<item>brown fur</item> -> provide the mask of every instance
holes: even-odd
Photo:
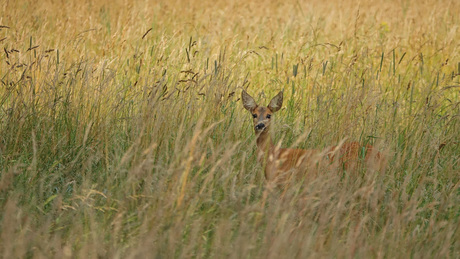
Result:
[[[270,182],[282,183],[294,177],[305,175],[297,173],[300,171],[311,175],[317,172],[318,167],[337,170],[342,169],[352,171],[356,171],[363,159],[367,170],[382,170],[385,165],[385,157],[371,145],[362,145],[357,142],[346,142],[340,145],[329,148],[322,151],[313,149],[301,149],[281,148],[274,145],[271,139],[270,132],[270,123],[272,114],[281,108],[283,99],[283,93],[281,92],[271,100],[270,104],[266,107],[257,105],[253,98],[243,90],[242,95],[243,106],[253,115],[254,129],[257,137],[258,157],[259,162],[264,166],[265,178]]]

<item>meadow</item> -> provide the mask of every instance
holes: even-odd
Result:
[[[111,1],[1,0],[0,12],[0,258],[460,258],[460,67],[460,2],[452,0],[328,1],[279,0],[271,1],[149,1]],[[293,184],[284,193],[267,185],[261,165],[257,162],[255,138],[250,114],[244,109],[240,99],[242,88],[264,105],[280,90],[284,91],[285,105],[275,116],[274,139],[283,145],[307,148],[327,148],[345,139],[376,145],[388,155],[388,165],[384,172],[326,172]]]

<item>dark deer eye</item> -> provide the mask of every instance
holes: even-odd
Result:
[[[270,119],[271,117],[271,115],[269,113],[266,117],[268,118],[266,119]]]
[[[253,118],[257,118],[257,115],[256,114],[252,114]]]

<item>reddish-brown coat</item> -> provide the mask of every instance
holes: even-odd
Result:
[[[242,96],[243,105],[253,116],[254,129],[257,137],[258,155],[258,159],[261,164],[265,166],[265,176],[268,181],[281,182],[291,179],[291,177],[305,174],[297,174],[300,172],[310,174],[316,173],[319,167],[323,167],[327,169],[355,171],[361,165],[365,166],[367,170],[383,170],[386,164],[385,157],[370,144],[362,145],[357,142],[346,142],[339,145],[328,148],[322,151],[313,149],[300,149],[282,148],[275,146],[272,142],[270,135],[270,123],[272,114],[280,109],[283,101],[283,96],[282,92],[273,98],[267,107],[259,106],[256,104],[253,98],[243,91]]]

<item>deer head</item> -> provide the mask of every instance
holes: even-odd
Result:
[[[283,92],[281,91],[273,98],[267,106],[259,106],[251,96],[247,92],[243,90],[242,93],[242,100],[244,108],[250,112],[253,118],[254,127],[255,133],[260,133],[268,129],[269,129],[271,119],[273,113],[277,112],[282,106],[283,100]]]

